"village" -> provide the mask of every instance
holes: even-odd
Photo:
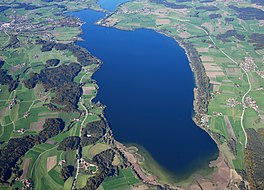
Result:
[[[48,18],[44,21],[38,22],[32,22],[31,19],[26,16],[17,16],[15,15],[10,17],[11,21],[9,22],[1,22],[0,20],[0,32],[2,32],[12,34],[12,33],[17,35],[21,34],[30,33],[30,34],[35,33],[39,35],[41,34],[47,38],[45,39],[53,40],[54,36],[55,35],[51,32],[53,28],[72,27],[78,27],[82,25],[83,23],[80,19],[70,16],[57,20],[51,19],[53,18]],[[42,31],[41,33],[38,31]]]
[[[228,107],[233,108],[237,105],[241,105],[242,103],[238,101],[234,98],[229,98],[225,101],[227,102],[226,105]]]
[[[255,101],[252,97],[248,96],[247,96],[245,100],[245,108],[249,108],[247,107],[254,109],[257,113],[258,111],[258,106],[256,100]]]
[[[240,66],[245,72],[249,72],[256,71],[254,72],[258,71],[258,67],[257,66],[254,62],[254,59],[251,57],[245,57],[244,61],[241,63],[240,62]]]

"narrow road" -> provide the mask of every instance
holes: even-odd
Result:
[[[78,178],[79,170],[80,166],[79,165],[80,159],[81,159],[79,154],[78,149],[76,149],[77,165],[76,169],[77,168],[76,174],[73,181],[72,188],[71,188],[72,190],[75,189],[77,180]],[[85,112],[85,117],[82,122],[80,127],[79,136],[81,139],[82,131],[83,127],[87,118],[88,118],[88,113],[89,115],[88,109],[87,109],[82,101],[82,100],[80,96],[81,105],[85,110],[86,114]]]
[[[77,171],[76,169],[76,174],[73,181],[71,189],[74,190],[72,189],[76,189],[76,183],[78,178],[79,172],[80,167],[79,164],[81,158],[79,158],[80,156],[77,148],[76,150],[76,156],[77,160],[76,165]],[[83,107],[85,111],[85,117],[82,122],[80,128],[79,132],[79,136],[81,139],[82,131],[83,127],[87,118],[88,118],[88,114],[89,114],[88,110],[85,106],[82,100],[82,97],[80,97],[79,100],[81,104],[82,108]],[[81,84],[84,78],[87,74],[86,72],[81,78],[79,83]]]
[[[222,50],[219,47],[218,50],[230,60],[242,69],[245,74],[246,75],[249,86],[249,88],[245,94],[244,94],[242,98],[242,102],[243,110],[240,119],[240,124],[245,137],[245,142],[244,147],[247,148],[247,141],[248,141],[246,132],[244,126],[243,122],[244,118],[245,110],[245,99],[247,95],[248,95],[252,88],[252,85],[248,74],[243,68],[238,65],[240,64],[228,55]],[[199,28],[200,30],[204,31],[204,32],[209,38],[215,46],[216,48],[217,46],[215,42],[207,31],[203,28],[194,24],[187,22],[189,21],[180,20],[181,22],[194,26],[195,28]]]
[[[7,41],[5,42],[1,45],[3,48],[7,45],[10,40],[10,36],[5,30],[4,32],[8,37]]]
[[[1,134],[0,137],[1,138],[3,134],[4,128],[4,127],[12,124],[13,126],[13,131],[17,130],[16,129],[15,123],[19,121],[20,120],[25,119],[25,117],[23,116],[19,118],[18,118],[14,121],[11,117],[11,113],[9,113],[10,118],[11,122],[6,124],[3,124],[1,120],[0,123],[3,129]],[[28,109],[27,112],[30,112],[36,101],[41,101],[41,98],[38,98],[40,99],[36,99],[31,101],[22,101],[25,102],[32,102],[32,103]],[[9,100],[0,100],[1,101],[10,101],[12,92],[11,93],[8,99]],[[47,97],[50,93],[50,92],[46,95]],[[17,91],[15,90],[14,90],[15,92]]]
[[[223,54],[230,60],[242,69],[245,74],[246,75],[249,86],[249,88],[245,94],[244,94],[242,98],[242,102],[243,110],[241,115],[240,120],[241,127],[245,136],[245,148],[247,148],[247,136],[244,126],[243,122],[244,118],[245,110],[245,99],[247,95],[248,95],[252,88],[252,86],[248,73],[241,67],[240,67],[238,62],[237,62],[232,58],[228,55],[222,50],[219,48],[218,48],[221,53]],[[200,28],[207,34],[209,38],[213,43],[217,48],[217,45],[216,44],[208,32],[203,28],[199,27]]]

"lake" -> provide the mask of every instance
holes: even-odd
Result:
[[[99,101],[106,105],[105,115],[108,121],[116,139],[123,143],[128,143],[137,144],[144,147],[156,162],[166,171],[180,178],[189,176],[194,172],[200,169],[208,166],[209,162],[217,157],[218,151],[217,147],[215,143],[206,132],[199,128],[192,120],[194,95],[193,90],[195,86],[193,75],[185,52],[174,39],[165,36],[151,30],[141,29],[134,31],[126,31],[99,26],[94,23],[105,16],[105,13],[88,10],[72,13],[87,23],[82,26],[83,32],[82,38],[86,41],[78,42],[77,44],[87,49],[94,55],[103,61],[103,65],[93,76],[100,88],[97,96],[94,101]],[[106,10],[109,5],[109,10],[113,12],[115,6],[121,2],[113,4],[100,2]]]

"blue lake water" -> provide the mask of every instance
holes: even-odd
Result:
[[[170,38],[151,30],[141,29],[134,31],[124,31],[112,28],[107,28],[93,24],[106,15],[101,12],[97,12],[89,10],[72,13],[87,23],[82,26],[84,34],[81,36],[85,41],[76,43],[88,49],[94,55],[103,61],[102,67],[95,73],[93,77],[97,82],[100,88],[95,101],[99,101],[107,106],[105,113],[115,137],[119,142],[138,144],[144,147],[158,163],[161,167],[177,176],[187,176],[199,169],[208,165],[210,160],[216,158],[218,150],[216,145],[206,132],[197,127],[192,119],[193,105],[193,98],[194,80],[185,51],[180,47],[176,41]]]
[[[106,10],[111,12],[115,10],[117,7],[119,5],[125,2],[130,1],[128,0],[99,0],[98,3],[102,8]]]

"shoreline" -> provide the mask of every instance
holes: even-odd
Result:
[[[197,111],[196,107],[199,103],[196,97],[199,96],[199,92],[196,91],[201,87],[198,86],[197,79],[197,74],[194,70],[194,66],[191,57],[190,53],[191,54],[182,42],[178,39],[162,32],[154,30],[155,31],[170,38],[172,38],[178,43],[181,48],[183,48],[188,59],[194,78],[195,84],[193,105],[194,105],[193,109],[194,115],[192,118],[196,125],[200,128],[204,130],[216,144],[218,148],[218,155],[216,159],[216,160],[212,160],[208,165],[208,167],[213,168],[218,166],[214,166],[210,163],[217,161],[221,156],[222,155],[221,150],[217,142],[214,138],[209,132],[208,130],[201,126],[197,120],[197,115],[200,116],[202,114]],[[125,157],[129,157],[131,158],[127,161],[134,167],[132,167],[134,171],[140,178],[143,182],[151,185],[160,186],[166,186],[175,189],[181,189],[181,188],[173,186],[172,184],[168,185],[160,183],[158,181],[157,177],[152,175],[151,173],[151,176],[146,175],[146,173],[142,170],[142,166],[135,161],[135,155],[132,154],[126,151],[127,147],[123,144],[119,142],[114,139],[114,134],[112,131],[110,126],[109,125],[109,129],[113,135],[114,143],[116,148],[117,148],[127,156]],[[100,25],[100,26],[112,28],[116,28],[120,30],[130,31],[134,31],[142,28],[133,29],[129,29],[112,26],[110,26],[104,25],[103,21],[115,13],[115,11],[108,14],[104,11],[95,10],[97,11],[106,13],[105,17],[95,22],[96,25]],[[103,63],[98,57],[98,60],[100,60],[100,63],[92,75],[98,70],[99,70]],[[97,87],[99,88],[99,87],[96,82],[98,81],[94,80]],[[200,60],[199,64],[204,68]],[[83,31],[82,32],[82,28],[81,31],[79,38]],[[147,29],[145,28],[141,27],[143,28],[141,29]],[[97,96],[95,95],[94,99]],[[103,114],[104,116],[104,111]]]
[[[225,157],[225,153],[215,138],[214,134],[209,131],[211,130],[206,129],[204,124],[201,123],[201,118],[207,113],[208,105],[210,101],[211,97],[210,96],[210,82],[209,77],[205,74],[207,78],[208,86],[208,99],[206,99],[206,106],[204,107],[200,107],[199,109],[200,103],[198,99],[204,91],[201,91],[201,87],[198,82],[202,82],[204,81],[199,81],[197,77],[198,73],[195,69],[195,64],[191,56],[192,52],[197,54],[198,63],[198,67],[200,66],[203,70],[202,74],[206,73],[205,72],[205,69],[199,56],[197,53],[197,50],[193,47],[194,52],[189,51],[187,47],[186,46],[185,42],[182,42],[182,39],[179,39],[175,37],[173,37],[163,32],[152,29],[142,27],[136,28],[129,28],[117,27],[116,24],[118,21],[115,24],[111,25],[105,24],[104,21],[112,15],[117,11],[116,9],[116,11],[98,21],[96,24],[97,24],[104,27],[115,28],[120,30],[129,31],[133,31],[141,29],[153,30],[156,32],[166,36],[170,38],[172,38],[178,43],[181,48],[183,48],[188,59],[191,70],[193,74],[195,85],[194,89],[193,112],[194,114],[192,118],[196,125],[201,129],[207,133],[210,137],[216,144],[218,149],[218,155],[215,160],[211,160],[209,164],[208,163],[208,167],[212,168],[216,168],[217,172],[216,170],[212,175],[217,175],[218,171],[221,171],[222,167],[221,165],[214,164],[215,162],[216,164],[219,159],[222,160],[226,167],[228,167],[228,168],[230,175],[226,177],[226,182],[227,180],[226,187],[227,187],[229,183],[235,181],[235,182],[239,181],[239,182],[243,180],[241,176],[235,170],[231,168],[227,158]],[[215,184],[222,186],[217,181],[214,181],[214,185]],[[234,176],[239,176],[235,180]]]
[[[106,134],[110,135],[113,141],[113,147],[120,151],[124,156],[127,160],[127,162],[133,167],[131,167],[134,172],[143,184],[146,184],[154,186],[167,187],[168,186],[158,182],[157,177],[151,174],[150,175],[146,175],[146,173],[142,170],[141,166],[137,163],[137,160],[134,155],[126,151],[127,147],[123,144],[119,142],[115,139],[114,134],[111,128],[105,115],[104,108],[101,116],[106,123],[107,125],[107,130]],[[80,41],[86,41],[80,36],[83,34],[82,25],[86,23],[82,21],[82,24],[78,27],[80,28],[80,32],[76,39],[75,41],[74,39],[74,43],[76,43]],[[97,60],[99,64],[96,67],[92,73],[91,76],[93,76],[95,72],[99,70],[104,63],[99,59],[101,58],[96,57]],[[91,79],[93,80],[97,90],[100,88],[95,79]],[[97,93],[91,98],[91,102],[93,102],[92,100],[96,98],[97,94]],[[106,13],[105,10],[100,11],[100,10],[93,10],[98,12]],[[78,46],[85,49],[89,52],[89,50],[79,45]],[[105,107],[107,106],[105,105],[104,105],[99,101],[97,101],[101,104]],[[169,187],[169,188],[175,189],[174,187],[170,186]],[[94,24],[98,24],[99,20]],[[86,9],[88,10],[92,10],[94,9]],[[182,190],[178,188],[177,188],[177,190]],[[105,17],[101,18],[104,19]]]

